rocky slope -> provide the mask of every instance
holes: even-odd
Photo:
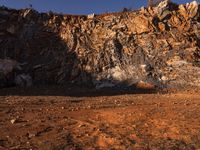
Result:
[[[177,5],[169,2],[166,6],[162,4],[152,8],[142,8],[138,11],[115,13],[96,15],[92,14],[87,16],[64,15],[51,13],[39,13],[31,9],[15,10],[2,7],[0,9],[0,87],[10,86],[15,84],[19,85],[44,84],[67,84],[71,83],[97,87],[98,88],[107,87],[135,86],[154,87],[164,88],[162,87],[172,88],[196,86],[200,87],[200,18],[199,5],[194,2],[186,5]]]

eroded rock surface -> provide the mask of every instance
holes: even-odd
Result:
[[[179,5],[168,3],[168,7],[162,12],[158,12],[158,7],[143,8],[137,11],[99,15],[81,16],[64,15],[49,13],[39,13],[31,9],[19,10],[14,10],[1,7],[0,10],[0,58],[13,60],[21,64],[21,68],[20,73],[15,73],[16,76],[20,74],[28,74],[32,79],[34,84],[66,84],[71,83],[78,84],[82,84],[99,88],[106,86],[131,86],[140,83],[150,84],[154,87],[168,87],[170,88],[179,87],[200,86],[200,20],[199,5],[195,2],[185,5]],[[2,85],[0,86],[7,86],[6,82]],[[5,75],[0,78],[5,78]],[[0,74],[2,69],[0,67]]]

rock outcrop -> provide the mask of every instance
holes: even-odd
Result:
[[[32,9],[16,10],[0,7],[0,74],[1,88],[8,85],[7,81],[15,83],[17,76],[22,75],[27,75],[32,84],[66,84],[70,83],[79,84],[101,88],[107,86],[134,86],[141,83],[146,83],[161,88],[165,87],[170,88],[187,87],[194,86],[200,87],[200,10],[199,5],[195,2],[185,5],[179,5],[168,3],[169,7],[165,9],[155,7],[143,8],[137,11],[118,13],[114,13],[99,15],[94,14],[87,16],[64,15],[51,13],[39,13]],[[5,73],[5,65],[1,65],[8,61],[19,63],[20,69],[12,69],[16,67],[8,68],[12,74],[12,78],[7,79],[7,73]],[[158,10],[168,12],[158,12]]]

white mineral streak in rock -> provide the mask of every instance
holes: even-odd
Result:
[[[31,10],[32,9],[28,9],[24,12],[23,16],[24,18],[28,15]]]

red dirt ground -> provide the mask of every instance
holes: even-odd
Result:
[[[171,94],[127,92],[117,92],[100,91],[64,88],[58,88],[56,87],[51,89],[41,88],[30,89],[23,91],[23,89],[4,89],[0,91],[0,149],[40,149],[57,150],[64,149],[68,150],[83,149],[120,149],[125,150],[142,149],[165,150],[173,149],[187,150],[200,149],[200,95],[198,90],[171,93]]]

